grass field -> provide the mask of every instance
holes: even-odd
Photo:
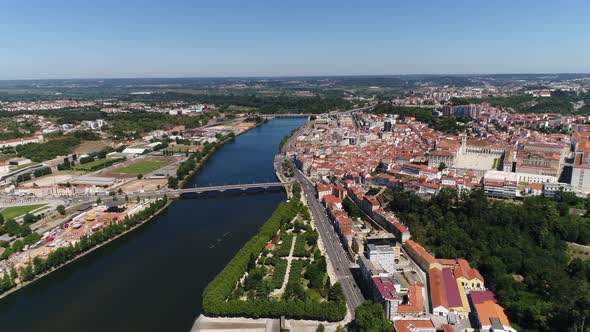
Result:
[[[170,163],[167,162],[158,161],[139,161],[127,166],[122,168],[116,171],[115,173],[132,175],[145,174],[152,172]]]
[[[107,146],[107,142],[102,140],[98,140],[100,141],[84,141],[75,149],[75,153],[80,154],[84,154],[98,151],[102,149]]]
[[[112,161],[114,159],[110,159],[106,158],[108,159],[98,159],[88,163],[82,164],[74,168],[77,170],[85,171],[89,171],[93,170],[93,167],[97,167],[99,168],[94,168],[95,170],[100,169],[103,164],[107,163]]]
[[[34,205],[28,205],[22,206],[8,207],[1,210],[0,211],[0,212],[3,216],[5,220],[12,219],[20,216],[37,209],[42,207],[46,205],[44,204],[36,204]]]
[[[589,260],[590,258],[590,246],[586,246],[568,242],[567,245],[568,245],[568,249],[567,251],[571,258],[579,258],[585,260]]]

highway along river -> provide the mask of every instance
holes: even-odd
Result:
[[[202,293],[207,284],[225,265],[286,197],[282,190],[255,194],[207,194],[194,198],[181,199],[172,203],[167,210],[146,225],[7,297],[0,301],[0,331],[19,331],[171,331],[187,332],[201,311]],[[200,186],[275,181],[273,159],[282,138],[305,123],[305,119],[275,119],[238,137],[218,150],[192,180],[192,185]]]

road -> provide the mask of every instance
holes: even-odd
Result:
[[[340,240],[326,214],[325,210],[320,204],[315,195],[315,190],[311,182],[294,166],[295,176],[300,183],[303,192],[307,201],[328,256],[328,258],[335,270],[336,276],[342,287],[349,308],[353,317],[355,309],[364,302],[364,298],[353,277],[350,268],[351,261],[342,246]]]

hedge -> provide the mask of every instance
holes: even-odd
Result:
[[[274,269],[270,285],[272,289],[276,289],[281,288],[284,280],[288,264],[287,260],[283,259],[279,259],[277,263],[274,265]]]
[[[288,233],[284,235],[282,239],[282,243],[275,249],[274,254],[275,256],[280,257],[285,257],[289,255],[291,249],[294,236],[290,233]]]
[[[307,249],[306,245],[307,241],[307,233],[302,233],[304,234],[299,234],[296,239],[296,241],[294,249],[293,256],[298,257],[310,257],[311,255],[311,251]]]
[[[261,228],[259,232],[246,243],[227,265],[209,284],[206,288],[203,295],[203,310],[206,315],[213,316],[235,316],[256,318],[261,317],[277,318],[284,316],[288,318],[333,321],[339,321],[345,318],[346,310],[346,305],[344,301],[332,301],[316,302],[311,300],[303,301],[268,300],[251,300],[247,301],[235,300],[228,300],[240,279],[246,271],[250,255],[252,254],[256,256],[261,252],[268,241],[272,239],[283,222],[287,222],[294,218],[301,209],[298,199],[294,198],[288,203],[281,203],[272,215]]]

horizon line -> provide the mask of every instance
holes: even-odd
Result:
[[[248,75],[208,76],[149,76],[139,77],[135,76],[123,77],[108,77],[66,78],[31,78],[9,79],[0,79],[0,82],[17,81],[55,81],[59,80],[63,81],[68,80],[113,80],[168,79],[269,79],[292,78],[314,78],[333,77],[337,78],[390,77],[433,76],[431,77],[449,76],[453,77],[470,76],[484,76],[507,75],[590,75],[590,72],[520,72],[500,72],[496,73],[438,73],[440,74],[426,73],[396,74],[371,74],[333,75],[270,75],[252,76]]]

